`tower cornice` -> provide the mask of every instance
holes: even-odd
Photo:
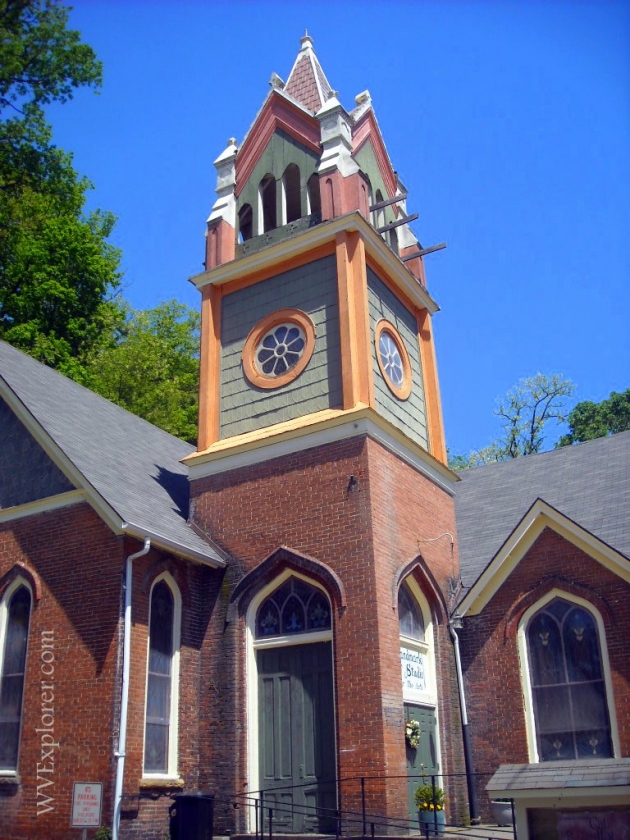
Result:
[[[247,276],[268,270],[276,272],[281,268],[283,262],[321,246],[335,241],[337,234],[343,231],[357,231],[364,243],[366,255],[371,264],[382,271],[393,285],[417,308],[427,310],[432,316],[440,307],[399,258],[357,210],[308,229],[297,237],[287,239],[193,276],[190,280],[200,291],[209,286],[220,287]]]

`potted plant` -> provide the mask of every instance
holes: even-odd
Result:
[[[418,814],[420,831],[427,836],[443,836],[445,828],[445,797],[443,789],[430,783],[419,785],[414,794],[415,804],[418,810]]]

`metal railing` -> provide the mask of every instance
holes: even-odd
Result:
[[[465,799],[466,779],[465,774],[457,774],[434,776],[419,774],[415,776],[367,776],[332,779],[295,785],[278,786],[236,796],[233,804],[251,813],[248,823],[250,832],[259,840],[271,840],[278,835],[316,834],[331,837],[360,837],[364,839],[380,836],[392,837],[414,835],[430,839],[444,834],[480,840],[491,836],[505,840],[517,840],[512,807],[512,826],[465,826],[463,814],[459,822],[446,823],[444,810],[440,808],[436,789],[446,784],[452,801]],[[415,785],[426,784],[432,788],[433,796],[428,808],[422,812],[426,817],[421,822],[416,814],[403,816],[407,810],[408,786],[410,782]],[[400,797],[405,801],[399,817],[384,812],[384,802]],[[479,788],[492,774],[476,774]],[[490,819],[490,798],[484,803],[486,816]]]

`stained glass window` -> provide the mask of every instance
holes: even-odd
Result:
[[[613,755],[606,694],[597,624],[590,612],[578,605],[557,597],[534,615],[527,628],[527,635],[536,735],[540,761],[589,758],[607,758]]]
[[[6,610],[6,623],[0,675],[0,770],[16,770],[17,766],[27,646],[31,604],[31,594],[26,586],[18,586],[9,599]]]
[[[273,637],[326,630],[331,629],[331,614],[328,600],[322,591],[298,578],[291,577],[263,601],[258,610],[256,620],[256,638],[260,639]]]
[[[417,602],[410,591],[407,584],[403,583],[399,590],[398,601],[398,610],[399,616],[400,634],[419,641],[425,641],[425,629],[424,622],[421,611]]]
[[[144,769],[146,773],[164,773],[168,772],[169,742],[171,715],[172,668],[173,661],[174,597],[170,588],[162,579],[152,589],[151,602],[148,677],[147,691]]]

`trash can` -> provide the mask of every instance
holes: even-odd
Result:
[[[169,828],[171,840],[211,840],[213,835],[214,794],[207,792],[197,791],[195,792],[179,794],[173,797],[174,801],[169,808]]]

